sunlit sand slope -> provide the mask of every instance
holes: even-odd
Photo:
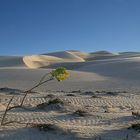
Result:
[[[47,66],[51,64],[63,62],[83,62],[84,60],[84,59],[70,52],[64,51],[65,52],[60,52],[52,53],[44,55],[37,55],[27,56],[23,57],[23,60],[26,65],[30,68],[38,68]]]

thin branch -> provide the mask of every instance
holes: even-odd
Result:
[[[7,111],[9,111],[13,109],[14,108],[21,108],[21,106],[19,105],[15,106],[13,106],[8,108]]]
[[[4,113],[1,121],[1,125],[4,125],[4,121],[7,113],[9,109],[9,107],[14,97],[13,95],[11,99],[10,99],[8,104]]]
[[[48,82],[54,79],[53,77],[50,77],[50,79],[44,81],[40,80],[41,81],[43,82],[40,82],[36,85],[30,89],[24,92],[25,93],[26,93],[23,98],[21,102],[20,106],[23,106],[24,101],[29,92],[30,92],[34,89],[40,86],[40,85],[44,85],[43,84]]]
[[[51,74],[49,73],[48,73],[44,75],[41,79],[38,84],[31,88],[31,89],[24,91],[25,95],[24,95],[20,105],[11,107],[9,107],[14,97],[14,96],[10,99],[5,111],[1,121],[1,125],[4,125],[16,122],[17,121],[12,121],[4,123],[5,118],[8,111],[12,110],[14,108],[18,108],[22,107],[25,99],[28,94],[29,93],[34,89],[40,86],[40,85],[44,85],[43,84],[48,82],[52,80],[54,80],[53,76],[50,77],[50,79],[48,79],[44,81],[44,80],[48,74]],[[19,123],[18,121],[17,123]]]
[[[43,81],[46,77],[46,76],[50,74],[51,73],[47,73],[40,79],[39,84],[42,82],[43,82]]]

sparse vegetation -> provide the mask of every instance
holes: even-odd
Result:
[[[92,91],[85,91],[84,94],[89,95],[94,95],[94,92]]]
[[[73,94],[72,94],[68,94],[65,96],[77,96]]]
[[[64,103],[61,99],[57,98],[52,100],[51,100],[46,104],[48,105],[55,104],[59,104],[63,105]]]
[[[82,117],[87,115],[87,112],[83,110],[79,110],[81,109],[77,110],[72,114],[79,116],[81,116]]]
[[[72,93],[81,93],[81,90],[74,90],[76,91],[72,91]]]
[[[114,96],[119,94],[116,92],[106,92],[106,94]]]
[[[57,125],[56,124],[52,124],[48,123],[49,124],[43,123],[45,124],[29,124],[25,127],[30,126],[32,128],[36,128],[40,131],[49,132],[47,131],[51,132],[63,134],[67,134],[69,131],[66,129],[64,129]]]
[[[59,81],[62,81],[69,77],[69,74],[67,70],[65,69],[67,68],[62,67],[58,67],[57,69],[50,72],[51,76],[55,78]]]
[[[32,124],[31,127],[36,128],[37,128],[41,131],[55,131],[59,129],[59,127],[53,124]]]
[[[100,98],[96,95],[92,95],[92,98]]]
[[[10,99],[7,105],[6,109],[4,113],[1,121],[1,125],[8,124],[8,122],[5,123],[4,121],[7,113],[8,111],[14,108],[15,108],[19,107],[18,108],[23,106],[25,99],[28,94],[33,92],[33,90],[42,85],[46,83],[55,79],[60,82],[61,81],[62,81],[69,77],[69,72],[65,69],[67,68],[61,67],[56,68],[55,70],[53,70],[50,72],[44,75],[36,85],[28,90],[24,91],[25,92],[22,92],[26,94],[24,95],[22,101],[21,99],[21,104],[16,106],[10,107],[10,105],[14,98],[14,96]],[[56,100],[49,101],[48,104],[55,103],[64,103],[58,99],[54,99]],[[43,104],[38,107],[42,107],[46,105],[44,104]],[[2,89],[2,90],[6,90],[4,89],[6,88]]]
[[[48,103],[45,102],[45,103],[38,104],[37,107],[39,109],[45,109],[47,107]]]
[[[138,132],[140,132],[140,124],[138,123],[134,123],[136,124],[132,124],[128,129],[133,129],[137,131]]]
[[[49,94],[44,97],[45,98],[55,98],[55,95],[51,94]]]
[[[64,103],[61,99],[57,98],[50,100],[47,102],[42,103],[37,105],[37,108],[40,109],[44,109],[48,106],[54,104],[59,104],[63,105]]]
[[[140,112],[132,112],[132,116],[135,117],[133,118],[140,117]]]

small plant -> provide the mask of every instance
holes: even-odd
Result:
[[[49,105],[55,104],[59,104],[63,105],[64,103],[61,99],[57,98],[56,98],[52,100],[50,100],[47,102],[42,103],[37,105],[37,108],[40,109],[44,109]]]
[[[58,128],[54,125],[52,124],[41,124],[43,125],[38,125],[39,130],[42,131],[54,131]]]
[[[140,112],[132,112],[132,116],[135,117],[133,118],[140,117]]]
[[[65,69],[67,68],[62,67],[58,67],[57,69],[51,71],[51,72],[44,75],[39,82],[39,83],[32,88],[24,92],[25,93],[26,93],[23,98],[21,102],[21,106],[22,106],[26,97],[28,93],[32,92],[32,90],[33,90],[41,85],[42,85],[46,83],[55,79],[57,79],[58,82],[59,80],[59,82],[64,80],[69,77],[69,72]],[[49,79],[45,79],[46,77],[46,76],[50,75],[50,78]]]
[[[94,92],[92,91],[85,91],[84,94],[89,95],[94,95]]]
[[[118,95],[118,93],[117,92],[113,92],[110,91],[106,92],[106,94],[114,96]]]
[[[82,110],[78,110],[76,111],[72,114],[77,115],[82,117],[87,115],[87,112]]]
[[[62,67],[58,67],[57,69],[50,72],[51,75],[59,81],[62,81],[69,77],[69,73],[68,72],[66,69],[67,68]]]
[[[61,81],[62,81],[69,77],[69,73],[66,68],[62,67],[60,67],[56,68],[55,70],[53,70],[50,72],[44,75],[36,85],[28,90],[24,91],[25,92],[22,92],[26,94],[24,95],[22,101],[21,99],[21,104],[17,106],[10,107],[10,105],[14,98],[14,96],[10,99],[7,106],[1,121],[1,125],[7,124],[8,123],[4,123],[4,120],[8,111],[14,108],[15,108],[19,107],[18,108],[23,106],[25,99],[28,94],[33,92],[33,90],[42,85],[46,83],[55,79],[60,82]],[[44,104],[42,105],[40,105],[40,107],[44,106]],[[58,100],[55,100],[55,102],[58,102]],[[4,90],[3,88],[2,90]],[[48,76],[50,77],[47,77]]]
[[[68,94],[65,96],[76,96],[73,94]]]
[[[59,128],[55,125],[53,124],[37,124],[32,127],[35,127],[37,128],[41,131],[55,131]]]
[[[52,100],[51,100],[46,104],[48,105],[55,104],[59,104],[63,105],[64,103],[61,99],[57,98]]]
[[[38,124],[34,123],[36,124],[32,123],[28,123],[27,122],[26,127],[30,126],[32,128],[36,128],[40,130],[41,131],[56,131],[61,130],[57,125],[53,124]]]
[[[81,93],[81,90],[74,90],[76,91],[72,91],[72,93]]]
[[[62,128],[55,124],[27,124],[26,127],[29,126],[32,128],[36,128],[41,131],[48,132],[48,131],[56,133],[65,134],[67,134],[69,131]]]
[[[48,104],[46,102],[44,103],[38,104],[36,107],[39,109],[45,109]]]
[[[92,98],[100,98],[96,95],[92,95]]]
[[[49,94],[44,97],[45,98],[54,98],[56,96],[52,94]]]
[[[134,124],[133,124],[127,129],[133,129],[139,132],[140,132],[140,124],[138,123]]]

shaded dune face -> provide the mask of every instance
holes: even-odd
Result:
[[[25,67],[25,64],[22,59],[22,56],[18,57],[20,56],[0,56],[0,67]]]

